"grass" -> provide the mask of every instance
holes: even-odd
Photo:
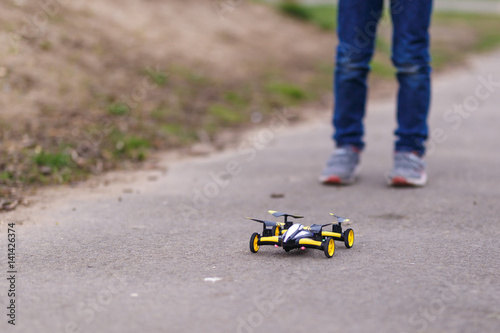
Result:
[[[109,114],[121,116],[126,115],[128,112],[129,114],[129,108],[126,104],[119,102],[115,102],[117,103],[113,103],[108,106],[107,110]]]
[[[145,73],[151,78],[154,83],[160,86],[165,86],[167,83],[168,74],[164,73],[161,71],[150,67],[146,67],[145,69]]]
[[[475,49],[481,52],[492,50],[500,45],[500,34],[496,33],[488,33],[490,34],[485,34],[483,35],[475,46]]]
[[[448,38],[434,39],[431,48],[431,53],[433,57],[433,67],[438,70],[444,68],[448,65],[461,61],[466,54],[488,51],[500,46],[500,30],[498,29],[499,15],[490,14],[451,12],[434,12],[433,17],[433,26],[446,27],[454,27],[450,30],[449,34],[459,34],[465,29],[474,36],[467,42],[457,42],[455,38]],[[283,2],[278,5],[278,9],[285,14],[302,21],[309,22],[324,30],[333,31],[336,27],[337,9],[335,5],[326,4],[316,5],[309,5],[292,2]],[[389,78],[395,72],[388,68],[392,65],[387,60],[391,53],[391,40],[379,33],[376,43],[376,52],[384,57],[375,57],[372,65],[373,73],[383,78]],[[384,15],[388,15],[387,11]]]
[[[9,171],[4,171],[0,173],[0,181],[5,182],[10,182],[15,180],[15,176],[13,172]]]
[[[293,2],[284,2],[278,5],[281,11],[293,17],[306,21],[312,21],[312,15],[310,9],[310,7],[297,3]]]
[[[141,137],[132,135],[126,135],[117,131],[115,134],[115,150],[114,152],[116,156],[134,161],[141,161],[145,160],[149,153],[149,151],[152,145],[150,141],[146,138]]]
[[[53,153],[42,151],[33,156],[33,162],[38,166],[44,166],[49,167],[54,170],[60,170],[66,167],[69,167],[72,163],[71,157],[69,154],[61,152]]]
[[[183,145],[193,143],[197,139],[197,135],[195,131],[183,125],[175,123],[165,124],[160,126],[162,133],[166,134],[166,139],[169,140],[175,144],[179,144]]]
[[[377,60],[373,60],[371,63],[371,73],[381,78],[388,79],[393,78],[396,72],[395,68],[392,66],[386,63]]]
[[[322,29],[327,30],[332,30],[336,28],[336,22],[337,10],[336,6],[325,4],[310,6],[305,5],[293,2],[284,2],[278,5],[280,10],[288,15],[301,20],[305,21],[309,21],[317,25]]]
[[[282,106],[291,106],[301,102],[307,100],[308,94],[305,90],[297,85],[289,83],[283,82],[269,82],[265,87],[266,90],[275,101]]]
[[[224,93],[224,97],[225,101],[234,106],[240,107],[244,107],[248,106],[248,96],[244,96],[243,94],[247,94],[246,92],[240,93],[232,91],[231,91]]]
[[[228,107],[222,104],[215,104],[210,106],[208,111],[210,115],[214,117],[216,122],[225,125],[229,125],[241,123],[244,119],[243,115],[239,112]]]

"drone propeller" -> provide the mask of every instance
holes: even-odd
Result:
[[[262,223],[266,223],[265,222],[264,220],[261,220],[249,217],[244,217],[247,219]]]
[[[304,216],[295,215],[289,214],[284,213],[272,210],[267,211],[274,216],[277,217],[282,217],[282,216],[286,217],[290,217],[298,219],[299,218],[303,218]]]
[[[261,223],[265,224],[267,226],[275,226],[276,224],[276,222],[263,220],[253,218],[249,217],[244,217],[247,219],[255,221]]]
[[[350,219],[341,217],[336,215],[332,213],[329,214],[337,218],[337,222],[340,223],[350,222]]]

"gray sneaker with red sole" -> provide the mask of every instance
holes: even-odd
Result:
[[[389,185],[394,186],[424,186],[427,181],[426,164],[420,156],[413,152],[396,152],[394,155],[394,165],[392,171],[388,173],[386,178]]]
[[[325,168],[319,178],[320,182],[327,185],[345,185],[354,183],[360,171],[360,150],[353,146],[344,146],[336,149],[330,157]]]

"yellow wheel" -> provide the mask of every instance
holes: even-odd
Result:
[[[279,226],[276,226],[272,228],[272,234],[275,236],[280,236],[280,233],[281,231]]]
[[[329,237],[328,237],[324,240],[323,245],[323,247],[325,255],[327,258],[331,258],[334,254],[335,250],[335,244],[333,238]]]
[[[346,247],[346,248],[350,248],[353,246],[354,242],[354,232],[352,229],[348,229],[344,231],[344,243]]]
[[[250,244],[249,242],[250,250],[252,253],[256,253],[259,249],[260,247],[258,244],[260,237],[258,233],[253,233],[250,239]]]

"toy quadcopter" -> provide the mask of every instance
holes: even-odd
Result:
[[[354,245],[354,231],[349,228],[342,232],[342,223],[350,221],[348,219],[337,216],[332,213],[330,214],[337,219],[336,224],[330,223],[322,225],[314,224],[310,226],[305,226],[301,224],[288,221],[288,217],[296,219],[303,218],[303,216],[293,215],[270,210],[269,213],[276,217],[284,217],[284,222],[277,222],[261,220],[247,217],[249,219],[263,224],[262,236],[258,233],[253,233],[250,239],[250,251],[256,253],[259,249],[261,245],[273,245],[276,247],[281,247],[287,252],[293,249],[299,249],[304,250],[308,248],[323,250],[326,257],[330,258],[334,255],[335,249],[335,245],[334,241],[343,241],[347,249]],[[323,231],[323,228],[332,224],[332,231]]]

